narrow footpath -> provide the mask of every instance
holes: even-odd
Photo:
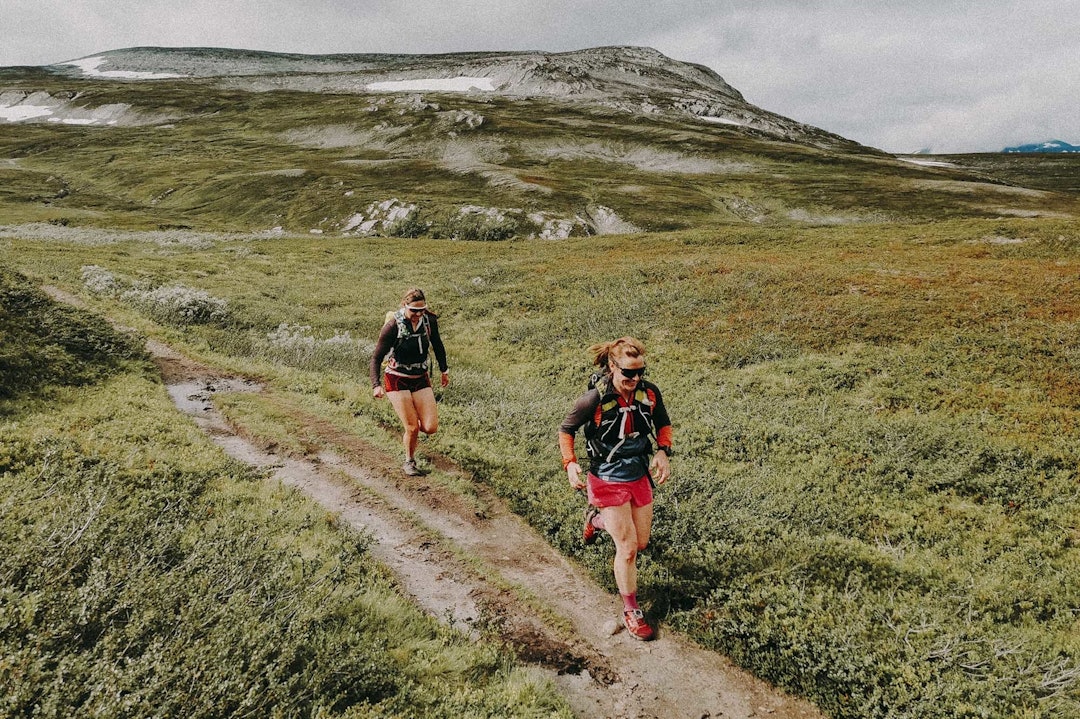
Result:
[[[825,719],[812,704],[793,698],[735,666],[723,656],[697,647],[676,633],[661,626],[656,639],[645,643],[629,637],[616,622],[621,607],[617,598],[602,589],[497,498],[478,486],[485,511],[421,479],[404,478],[394,457],[316,417],[305,418],[305,430],[319,439],[316,453],[302,458],[283,456],[244,437],[214,408],[213,397],[218,392],[269,392],[266,388],[243,378],[227,377],[195,362],[152,339],[147,344],[176,406],[233,458],[268,471],[270,479],[295,488],[373,539],[370,552],[394,572],[404,591],[433,616],[464,632],[497,638],[513,648],[520,659],[550,676],[578,717],[614,719],[748,719],[756,716],[777,719]],[[78,305],[80,300],[56,287],[43,288],[56,299]],[[439,469],[468,475],[443,458]]]
[[[311,459],[281,457],[242,438],[213,407],[214,392],[261,391],[259,386],[243,380],[213,376],[160,344],[148,344],[163,371],[171,398],[232,458],[272,471],[272,479],[300,490],[348,523],[373,537],[372,554],[394,571],[404,590],[432,615],[464,631],[493,630],[525,660],[545,670],[568,699],[577,716],[637,719],[773,717],[777,719],[819,719],[822,713],[807,703],[790,697],[740,669],[720,655],[699,648],[663,627],[655,641],[641,642],[630,638],[617,624],[620,604],[493,497],[484,496],[489,509],[479,518],[473,508],[434,493],[420,481],[409,486],[396,477],[396,462],[361,444],[346,453],[324,450]],[[373,459],[382,459],[382,466],[363,466]],[[535,612],[536,602],[546,606]]]

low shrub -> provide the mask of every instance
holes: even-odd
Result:
[[[66,362],[96,384],[54,391],[14,405],[0,421],[0,629],[0,715],[59,719],[74,716],[151,716],[170,718],[353,716],[408,717],[570,717],[549,686],[514,669],[506,653],[442,627],[394,590],[392,578],[367,554],[368,538],[338,523],[322,509],[250,468],[226,458],[193,424],[180,418],[156,376],[146,364],[119,362],[105,350],[128,347],[114,331],[85,313],[55,307],[21,278],[4,271],[0,288],[5,355],[4,382],[41,356]],[[53,387],[76,375],[48,374],[63,364],[55,361],[34,376]],[[42,320],[65,329],[62,343],[28,326]],[[97,338],[81,346],[72,337]]]
[[[522,234],[522,223],[519,218],[509,215],[499,218],[492,218],[482,214],[459,214],[453,216],[442,225],[434,228],[439,235],[459,240],[488,242],[503,241]]]
[[[189,287],[183,284],[174,284],[149,287],[143,282],[137,282],[119,276],[102,267],[95,265],[84,265],[80,272],[83,283],[92,293],[113,297],[145,314],[159,323],[180,327],[192,325],[226,325],[230,317],[228,302],[205,291]]]
[[[596,341],[633,333],[647,343],[649,376],[661,386],[675,425],[674,478],[657,492],[653,540],[640,557],[640,595],[653,617],[683,629],[699,642],[729,653],[753,672],[811,698],[833,716],[854,719],[1009,717],[1064,719],[1080,715],[1080,651],[1073,625],[1080,596],[1080,536],[1074,511],[1080,499],[1077,242],[1076,221],[1000,220],[794,230],[730,225],[707,232],[478,245],[424,240],[405,243],[388,256],[380,241],[283,241],[217,274],[221,254],[188,254],[172,275],[177,282],[206,277],[208,290],[235,301],[246,321],[263,326],[244,352],[234,352],[221,328],[193,325],[184,340],[306,396],[311,409],[363,427],[397,426],[389,405],[371,401],[364,372],[277,368],[263,359],[265,334],[282,322],[302,327],[301,345],[355,326],[375,329],[405,284],[420,284],[436,306],[453,369],[451,387],[439,391],[440,429],[421,450],[448,454],[612,590],[610,542],[582,549],[579,533],[582,499],[569,490],[558,462],[554,432],[589,376],[585,348]],[[21,261],[67,267],[105,255],[91,248],[63,256],[23,245]],[[324,278],[300,296],[290,291],[300,276]],[[1024,243],[988,244],[987,237],[1026,237]],[[358,285],[370,300],[356,302]]]
[[[121,370],[128,361],[145,357],[140,340],[130,334],[117,331],[101,318],[80,310],[57,304],[22,275],[0,265],[0,416],[9,410],[9,401],[40,391],[49,386],[67,386],[88,384]]]
[[[203,324],[224,324],[229,318],[228,302],[212,296],[204,291],[177,284],[149,289],[132,288],[121,293],[120,300],[140,310],[156,321],[167,325],[180,326]]]

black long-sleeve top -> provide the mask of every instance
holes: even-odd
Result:
[[[369,367],[370,378],[373,387],[380,385],[382,361],[393,349],[395,361],[400,364],[411,364],[427,362],[429,349],[433,351],[441,372],[446,372],[448,368],[446,353],[439,331],[436,314],[428,313],[423,320],[429,323],[430,335],[419,326],[411,335],[399,339],[398,323],[394,320],[388,321],[381,330]]]

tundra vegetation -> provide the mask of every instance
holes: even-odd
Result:
[[[712,124],[689,116],[634,114],[616,108],[567,101],[465,95],[323,94],[296,91],[254,92],[224,88],[207,80],[131,83],[58,77],[37,69],[0,69],[0,88],[6,98],[46,96],[92,118],[94,109],[129,104],[132,109],[109,126],[66,125],[58,122],[0,124],[0,215],[6,223],[48,222],[117,229],[358,233],[368,222],[374,234],[479,240],[543,234],[556,220],[568,223],[564,235],[603,231],[608,213],[643,231],[665,231],[731,223],[817,225],[934,221],[947,218],[1069,215],[1077,210],[1076,156],[1057,156],[1048,172],[1028,156],[1002,155],[1002,176],[982,160],[949,167],[913,164],[876,151],[848,152],[790,142],[781,136],[737,126]],[[147,125],[139,119],[153,114],[170,120]],[[401,212],[385,223],[390,205]],[[1034,174],[1043,178],[1034,184],[1023,184]]]
[[[629,333],[646,341],[650,377],[663,388],[675,425],[674,479],[658,492],[653,543],[640,559],[642,598],[651,616],[842,718],[1076,717],[1080,712],[1080,422],[1080,241],[1075,158],[1057,158],[1046,176],[1029,158],[953,157],[954,169],[914,165],[876,154],[842,155],[725,130],[528,102],[439,99],[488,118],[471,132],[504,148],[468,174],[417,153],[436,116],[406,113],[410,142],[380,150],[283,142],[291,129],[332,122],[386,132],[357,97],[186,90],[166,82],[150,86],[154,103],[189,118],[170,127],[0,126],[0,155],[11,158],[0,194],[4,266],[3,536],[5,676],[17,682],[10,709],[29,714],[28,686],[47,678],[53,715],[67,702],[175,702],[196,676],[240,709],[303,713],[372,706],[391,715],[407,701],[432,707],[430,715],[538,715],[566,711],[492,649],[469,644],[409,612],[356,538],[287,493],[269,491],[175,417],[135,345],[94,317],[50,306],[28,283],[51,283],[78,295],[96,312],[220,368],[262,380],[273,393],[222,397],[228,418],[248,434],[300,454],[312,450],[297,416],[316,416],[392,450],[398,443],[390,406],[371,399],[365,371],[374,335],[405,286],[422,286],[440,316],[455,379],[439,396],[442,429],[420,449],[448,454],[602,582],[610,583],[611,544],[585,549],[579,539],[580,508],[559,467],[554,430],[588,378],[585,346]],[[464,204],[556,211],[569,215],[591,204],[610,208],[647,234],[543,240],[449,241],[437,229]],[[724,176],[647,171],[602,152],[569,161],[506,138],[587,143],[649,144],[730,163]],[[391,195],[426,209],[410,238],[350,236],[332,223]],[[499,181],[509,163],[550,193]],[[100,102],[130,90],[96,83]],[[25,74],[8,83],[75,83]],[[468,496],[470,487],[434,472],[431,477]],[[328,667],[326,657],[347,655],[354,664]]]
[[[0,657],[0,714],[6,717],[135,716],[187,717],[256,716],[463,716],[570,717],[564,703],[543,680],[515,667],[511,655],[440,625],[398,594],[390,575],[367,555],[367,540],[295,493],[266,483],[258,472],[227,458],[190,422],[180,421],[136,334],[115,331],[98,316],[57,304],[9,268],[0,271],[0,507]]]

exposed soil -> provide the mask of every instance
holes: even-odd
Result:
[[[618,625],[619,602],[563,557],[497,498],[479,489],[483,508],[417,478],[404,477],[398,467],[398,459],[316,417],[303,417],[307,428],[327,447],[307,458],[283,457],[240,436],[212,406],[215,391],[263,391],[257,384],[239,378],[223,378],[157,343],[149,343],[175,402],[233,458],[271,470],[274,478],[301,491],[374,539],[371,552],[395,572],[403,589],[431,614],[465,631],[497,637],[513,648],[521,660],[545,669],[567,697],[576,714],[583,717],[774,717],[786,719],[809,719],[823,716],[813,706],[788,696],[731,664],[723,656],[697,648],[675,633],[661,629],[657,639],[646,643],[630,638]],[[462,472],[444,458],[433,458],[443,470]]]
[[[524,661],[546,673],[565,695],[577,716],[619,718],[733,718],[822,719],[819,709],[793,698],[738,668],[721,655],[698,648],[674,632],[661,628],[655,641],[639,642],[620,629],[620,601],[600,587],[483,487],[477,487],[478,502],[463,498],[421,478],[407,478],[399,470],[399,459],[319,418],[292,410],[316,441],[307,457],[284,456],[245,437],[226,422],[212,404],[215,392],[270,391],[247,379],[224,376],[153,340],[147,343],[177,407],[192,418],[230,457],[267,470],[272,478],[301,491],[373,539],[370,552],[394,571],[404,591],[429,613],[463,631],[505,642]],[[443,471],[468,475],[446,458],[425,456]],[[77,299],[55,288],[46,288],[55,298],[77,304]]]

